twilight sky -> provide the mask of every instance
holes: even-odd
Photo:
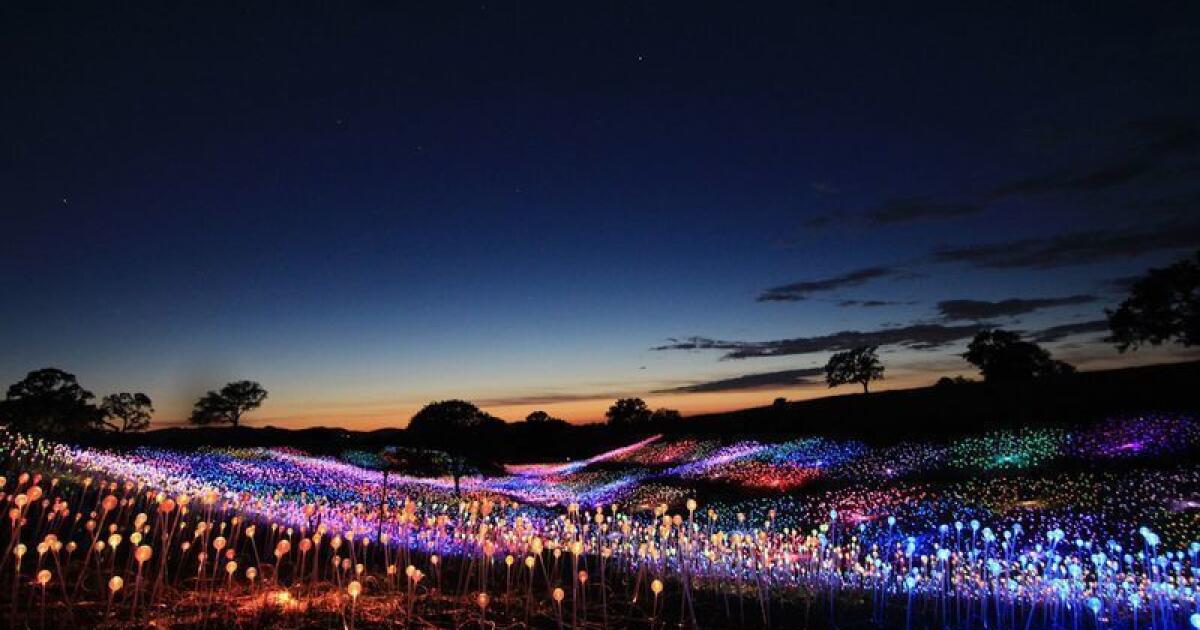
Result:
[[[688,3],[362,3],[354,9],[301,9],[281,4],[34,2],[0,8],[0,384],[47,365],[67,369],[96,394],[142,390],[155,399],[159,426],[184,419],[195,397],[232,379],[258,379],[271,393],[249,425],[400,426],[427,401],[461,396],[511,421],[538,407],[576,422],[597,420],[614,397],[632,395],[690,414],[828,394],[817,369],[832,351],[864,343],[880,343],[890,388],[928,384],[945,374],[975,374],[957,354],[983,325],[1020,329],[1083,369],[1197,357],[1172,347],[1121,355],[1099,340],[1103,310],[1120,300],[1127,278],[1200,248],[1200,5],[1194,2],[978,5],[915,10],[904,3],[866,14],[857,3],[732,4],[711,11]]]

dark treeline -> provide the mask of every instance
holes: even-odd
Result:
[[[948,379],[929,387],[827,397],[795,402],[780,401],[761,407],[634,425],[509,422],[456,433],[456,438],[509,463],[581,459],[655,433],[684,437],[742,438],[752,435],[779,439],[806,435],[863,440],[877,444],[916,439],[943,439],[998,429],[1051,425],[1070,426],[1087,424],[1120,415],[1157,412],[1200,412],[1200,361],[1068,374],[1037,380],[1002,383]],[[119,445],[147,445],[182,448],[215,447],[291,446],[315,453],[335,455],[346,450],[378,450],[382,445],[437,446],[441,442],[416,437],[402,428],[361,432],[334,428],[298,429],[232,427],[210,430],[180,428],[156,430],[139,434],[97,433],[85,437],[91,443]]]
[[[859,439],[879,445],[914,439],[946,439],[999,429],[1052,425],[1063,426],[1085,425],[1115,416],[1156,412],[1197,413],[1200,409],[1200,362],[1183,363],[1064,374],[1039,379],[998,382],[946,379],[931,387],[879,392],[868,395],[843,395],[721,413],[688,417],[685,431],[691,435],[728,436],[735,427],[739,434],[793,434]]]
[[[334,428],[291,429],[241,427],[242,416],[261,406],[268,391],[254,381],[236,381],[197,399],[189,422],[199,428],[147,431],[153,402],[143,393],[117,393],[98,400],[69,373],[51,368],[34,371],[10,387],[0,405],[0,421],[18,430],[47,434],[73,442],[115,446],[146,445],[178,448],[290,446],[317,454],[337,455],[352,451],[396,458],[406,449],[437,453],[444,472],[455,476],[498,473],[500,463],[560,461],[587,457],[655,433],[731,438],[753,436],[823,436],[885,443],[914,439],[945,439],[988,430],[1050,424],[1079,425],[1118,415],[1152,412],[1194,412],[1200,409],[1200,362],[1080,373],[1019,333],[992,328],[978,333],[962,357],[978,369],[981,380],[944,378],[933,387],[869,393],[869,383],[884,379],[884,368],[872,345],[833,354],[825,370],[828,385],[859,384],[864,393],[795,402],[779,399],[769,406],[684,418],[674,409],[651,409],[641,398],[620,398],[609,407],[604,424],[575,425],[536,410],[522,422],[506,422],[461,399],[431,402],[410,419],[407,428],[357,432]],[[1121,351],[1172,342],[1189,347],[1200,341],[1200,253],[1166,268],[1149,270],[1118,309],[1107,312],[1111,341]]]

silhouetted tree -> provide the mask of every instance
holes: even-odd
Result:
[[[231,382],[218,391],[209,391],[196,402],[189,421],[197,425],[205,425],[226,423],[235,427],[239,426],[242,416],[247,412],[259,407],[267,396],[267,392],[258,382],[244,381]]]
[[[772,407],[776,409],[781,409],[786,407],[788,402],[785,397],[778,397],[773,400]]]
[[[607,423],[611,426],[634,426],[645,425],[650,421],[652,414],[646,403],[641,398],[623,398],[614,402],[606,412]]]
[[[943,376],[934,384],[939,388],[946,388],[969,384],[974,382],[972,379],[966,378],[960,375],[953,377]]]
[[[1065,374],[1074,373],[1074,367],[1062,361],[1052,359],[1050,353],[1035,343],[1022,340],[1018,333],[996,329],[979,332],[968,346],[968,351],[963,355],[966,360],[978,368],[987,382],[1006,382],[1030,380]]]
[[[868,386],[869,382],[883,379],[884,369],[876,354],[877,346],[864,346],[835,354],[831,356],[825,367],[827,385],[832,388],[843,384],[856,383],[861,384],[865,394],[869,392]]]
[[[651,413],[650,422],[654,424],[670,424],[682,420],[682,416],[678,410],[664,408],[660,408]]]
[[[113,431],[121,433],[143,431],[149,426],[151,416],[154,411],[151,400],[145,393],[129,393],[124,392],[107,395],[103,398],[99,408],[102,414],[102,422]]]
[[[29,372],[25,378],[9,387],[5,399],[0,405],[0,420],[15,430],[49,434],[72,434],[101,427],[101,412],[91,401],[95,395],[80,386],[74,375],[55,368],[47,368]]]
[[[1155,346],[1173,340],[1187,347],[1200,343],[1200,251],[1191,259],[1186,259],[1165,268],[1148,270],[1148,274],[1133,285],[1130,296],[1115,310],[1105,310],[1112,335],[1105,340],[1115,343],[1121,353],[1130,348],[1136,349],[1145,342]]]
[[[566,421],[550,415],[544,411],[538,410],[528,414],[524,421],[527,423],[548,426],[563,426],[568,424]]]
[[[428,404],[413,416],[407,428],[414,437],[428,445],[436,446],[438,450],[429,450],[430,458],[422,464],[433,470],[439,470],[453,478],[455,494],[459,495],[461,478],[466,475],[481,474],[497,469],[494,463],[499,431],[504,428],[504,421],[481,410],[472,403],[461,400],[447,400]],[[440,452],[440,456],[432,457]]]
[[[475,405],[466,401],[454,399],[429,403],[414,415],[409,422],[408,430],[415,433],[430,434],[450,434],[460,431],[489,426],[502,426],[504,421],[481,410]]]

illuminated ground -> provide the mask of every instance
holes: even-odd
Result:
[[[1081,431],[1045,429],[983,435],[942,444],[912,443],[883,447],[813,438],[778,443],[651,438],[577,463],[512,467],[506,477],[467,480],[458,499],[449,480],[392,476],[385,494],[380,473],[350,464],[366,454],[347,453],[342,461],[281,449],[212,450],[189,453],[150,449],[116,452],[76,448],[3,434],[10,475],[2,481],[9,517],[1,538],[7,550],[0,579],[14,579],[6,613],[35,626],[45,596],[59,623],[77,613],[89,623],[133,618],[138,610],[183,625],[239,619],[267,625],[301,625],[327,617],[370,625],[399,617],[440,627],[488,616],[505,624],[570,625],[570,608],[593,624],[690,623],[698,608],[713,626],[746,623],[787,627],[799,616],[960,627],[982,624],[1048,626],[1084,623],[1090,626],[1189,625],[1196,604],[1193,583],[1200,538],[1200,424],[1183,415],[1121,418]],[[111,578],[123,579],[106,618],[102,610]],[[131,550],[145,546],[145,563]]]

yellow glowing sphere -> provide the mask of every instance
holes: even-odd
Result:
[[[123,586],[123,579],[119,576],[113,576],[108,583],[108,587],[110,591],[114,593],[120,590]]]
[[[37,584],[44,586],[51,581],[52,574],[49,570],[41,570],[37,575]]]
[[[347,587],[347,591],[349,595],[353,598],[357,598],[361,594],[362,588],[360,581],[354,580],[356,581],[351,581]]]
[[[246,569],[246,578],[251,581],[255,580],[257,576],[257,568],[251,567]]]
[[[586,570],[581,570],[578,574],[578,578],[581,583],[586,583],[589,576]]]
[[[237,570],[238,564],[234,561],[229,561],[225,566],[225,570],[231,577]]]
[[[535,558],[532,556],[527,556],[524,561],[526,567],[531,570],[534,568],[535,562]]]
[[[553,598],[555,602],[562,602],[565,596],[565,593],[562,588],[555,588],[553,592]]]
[[[505,558],[505,562],[506,566],[510,567],[514,564],[515,560],[513,556],[508,554]]]
[[[23,557],[27,551],[27,548],[25,544],[19,543],[14,547],[13,552],[15,556],[19,559]]]
[[[656,579],[651,582],[651,589],[654,594],[657,595],[662,592],[663,588],[663,584],[661,580]]]
[[[224,537],[218,536],[213,541],[213,547],[218,551],[223,550],[226,545],[227,541]]]

